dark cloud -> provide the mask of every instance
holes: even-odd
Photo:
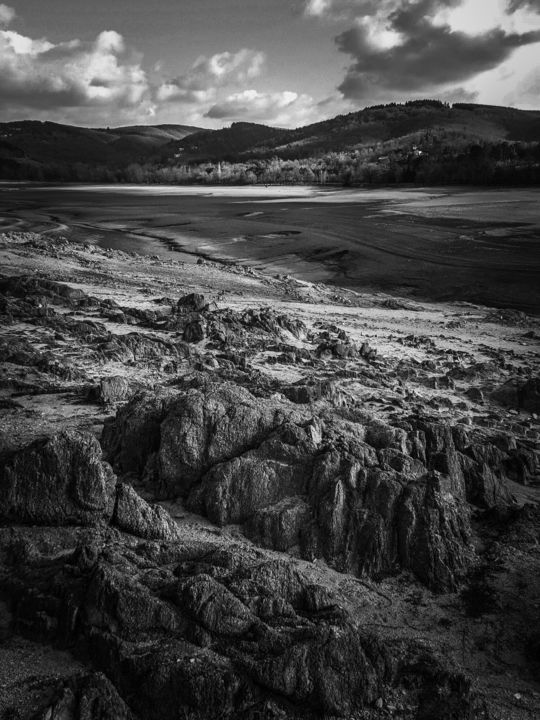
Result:
[[[507,10],[510,15],[520,9],[530,10],[534,12],[540,13],[540,0],[509,0]]]
[[[419,93],[443,88],[449,84],[463,82],[482,72],[495,68],[510,56],[516,48],[540,41],[540,31],[521,33],[508,33],[500,27],[481,34],[473,35],[454,30],[447,24],[435,23],[433,18],[439,10],[459,5],[461,0],[422,0],[418,2],[402,2],[399,7],[388,15],[386,28],[398,34],[398,44],[391,47],[379,47],[372,41],[369,23],[360,23],[339,35],[335,40],[339,49],[355,59],[339,88],[346,98],[358,100],[380,95],[384,91]]]

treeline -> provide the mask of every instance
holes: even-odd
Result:
[[[350,186],[372,184],[412,183],[432,185],[447,184],[518,185],[540,184],[540,142],[491,142],[455,132],[431,130],[407,137],[340,152],[326,152],[317,157],[294,159],[276,157],[238,162],[184,163],[175,158],[164,162],[132,163],[121,168],[81,163],[51,163],[43,165],[21,158],[0,160],[0,178],[13,180],[156,184],[228,184],[232,185],[311,184]]]

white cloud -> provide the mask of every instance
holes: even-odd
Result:
[[[331,0],[307,0],[305,7],[305,14],[309,16],[316,17],[322,17],[329,13],[332,4]]]
[[[123,37],[115,31],[102,31],[92,43],[74,40],[54,44],[46,39],[32,39],[12,30],[0,30],[0,94],[11,117],[44,115],[48,112],[54,115],[64,111],[66,116],[86,122],[95,121],[102,114],[104,122],[109,120],[111,112],[128,115],[135,112],[144,114],[151,111],[150,90],[148,79],[138,60],[130,56],[126,49]]]
[[[15,10],[11,7],[5,4],[0,3],[0,26],[8,26],[12,22],[16,15]]]
[[[265,61],[264,53],[244,47],[235,53],[227,51],[215,54],[210,57],[200,56],[188,71],[173,79],[162,83],[157,90],[157,99],[162,102],[200,103],[212,101],[215,97],[218,88],[229,86],[242,85],[260,75]]]
[[[231,94],[215,104],[209,109],[205,116],[212,119],[262,122],[283,127],[296,127],[313,121],[320,118],[315,101],[311,96],[290,91],[267,93],[262,93],[252,89]]]

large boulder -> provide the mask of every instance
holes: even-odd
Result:
[[[503,406],[515,409],[524,410],[533,413],[540,413],[540,378],[536,377],[532,377],[525,381],[518,378],[512,378],[492,392],[491,399]]]
[[[299,426],[288,424],[276,431],[256,448],[245,452],[228,461],[217,464],[206,474],[189,498],[190,506],[202,512],[215,522],[221,525],[232,523],[243,523],[257,511],[287,497],[303,494],[311,472],[316,446],[308,432]]]
[[[161,493],[166,496],[186,495],[194,484],[209,470],[217,464],[233,458],[259,444],[267,435],[284,421],[283,412],[278,404],[262,403],[241,387],[229,384],[221,384],[202,389],[194,389],[180,395],[170,406],[167,414],[160,427],[160,442],[157,458],[157,462]]]
[[[122,376],[111,376],[102,378],[97,386],[91,389],[90,397],[95,401],[106,405],[126,401],[133,394],[132,385],[126,377]]]
[[[123,474],[128,473],[142,475],[149,459],[159,449],[161,425],[176,395],[168,390],[157,393],[148,392],[137,395],[128,403],[119,409],[113,421],[105,423],[101,441],[106,459],[112,464],[116,472]]]
[[[102,461],[101,446],[91,434],[72,431],[64,431],[45,440],[40,440],[4,459],[0,472],[0,518],[4,521],[57,525],[79,524],[85,525],[109,520],[113,511],[116,479],[110,466]]]

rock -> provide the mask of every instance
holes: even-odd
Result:
[[[147,464],[159,448],[161,436],[161,424],[174,400],[177,394],[170,391],[163,391],[159,393],[142,393],[136,396],[128,403],[117,411],[116,417],[111,421],[105,423],[102,435],[101,442],[106,459],[110,462],[118,473],[133,473],[142,477]]]
[[[185,327],[183,333],[183,340],[188,343],[197,343],[202,341],[206,336],[206,327],[205,322],[201,319],[195,319],[188,323]]]
[[[522,409],[532,413],[540,413],[540,378],[531,378],[524,383],[519,389],[518,394],[518,399],[519,407]]]
[[[525,383],[516,378],[513,378],[491,393],[491,399],[499,404],[513,409],[524,410],[532,413],[536,413],[540,412],[540,378],[529,378]]]
[[[251,309],[244,312],[240,319],[241,324],[248,328],[253,328],[262,330],[277,335],[281,335],[283,330],[288,332],[297,339],[301,340],[306,339],[308,333],[306,325],[301,321],[290,317],[284,314],[279,315],[269,308],[263,308],[259,309]]]
[[[274,549],[283,552],[287,552],[301,548],[304,543],[303,535],[313,518],[309,504],[302,498],[298,497],[288,497],[268,507],[263,507],[254,511],[247,521],[244,529],[248,536],[263,547]]]
[[[76,676],[58,684],[57,688],[53,690],[54,698],[46,708],[33,715],[33,720],[136,720],[134,715],[119,695],[114,686],[102,673],[91,673],[86,675]]]
[[[161,486],[160,491],[170,496],[187,494],[193,484],[213,466],[236,456],[262,441],[264,437],[284,420],[278,406],[260,402],[247,391],[237,386],[225,383],[209,386],[205,391],[193,390],[181,395],[170,406],[166,417],[161,424],[160,431],[161,437],[157,459]]]
[[[344,398],[336,383],[329,381],[323,381],[325,382],[299,383],[283,388],[283,394],[294,403],[301,404],[307,404],[318,401],[322,399],[328,399],[329,401],[339,405],[344,403]]]
[[[124,376],[113,376],[100,379],[99,385],[91,390],[90,396],[94,401],[105,404],[111,404],[126,401],[132,393],[130,382]]]
[[[120,529],[142,538],[169,541],[179,540],[179,533],[175,522],[165,510],[157,505],[150,505],[141,498],[130,485],[120,483],[117,485],[116,502],[112,522]]]
[[[190,506],[195,508],[202,506],[204,512],[215,522],[222,524],[245,522],[254,512],[279,501],[284,498],[300,494],[305,490],[306,482],[311,470],[313,449],[306,434],[296,427],[292,437],[287,438],[285,433],[281,432],[271,437],[254,450],[250,450],[227,462],[220,463],[211,469],[203,478],[201,483],[191,495],[189,499]]]
[[[476,387],[472,387],[467,389],[465,393],[468,398],[472,401],[478,403],[484,403],[484,395],[481,389]]]
[[[1,495],[0,504],[0,517],[5,521],[58,525],[80,525],[93,524],[110,518],[114,506],[115,477],[109,465],[102,461],[101,449],[96,439],[90,434],[73,431],[65,431],[47,439],[38,441],[9,456],[2,464],[0,478]]]
[[[182,582],[178,589],[178,602],[187,609],[194,619],[209,631],[220,635],[231,636],[240,636],[246,634],[257,622],[257,618],[249,611],[245,605],[220,583],[210,576],[203,574],[199,574]]]
[[[35,295],[47,297],[53,300],[59,299],[77,304],[89,298],[83,291],[64,284],[30,275],[23,275],[4,278],[0,278],[0,294],[4,294],[25,299],[29,296]]]
[[[149,477],[148,460],[152,455],[154,492],[161,497],[185,496],[190,509],[204,514],[219,525],[241,524],[247,535],[265,547],[298,552],[305,558],[323,557],[334,569],[377,578],[393,571],[397,565],[410,570],[431,588],[441,590],[454,588],[471,559],[469,519],[465,504],[466,493],[488,496],[483,475],[477,476],[486,463],[474,454],[468,439],[460,436],[460,447],[470,453],[462,463],[449,425],[417,422],[408,429],[373,422],[365,428],[354,423],[334,426],[334,422],[307,421],[288,409],[289,417],[285,422],[286,406],[281,402],[257,399],[234,384],[207,385],[182,392],[156,415],[151,400],[133,402],[120,411],[117,422],[108,426],[106,447],[114,447],[113,456],[126,458],[132,422],[137,438],[145,426],[140,414],[148,401],[153,425],[153,442],[147,446],[147,460],[139,459],[136,466]],[[491,454],[490,462],[499,466],[503,459]]]
[[[197,293],[191,293],[180,298],[177,303],[177,312],[186,312],[184,311],[201,312],[207,309],[208,303],[204,295]]]

